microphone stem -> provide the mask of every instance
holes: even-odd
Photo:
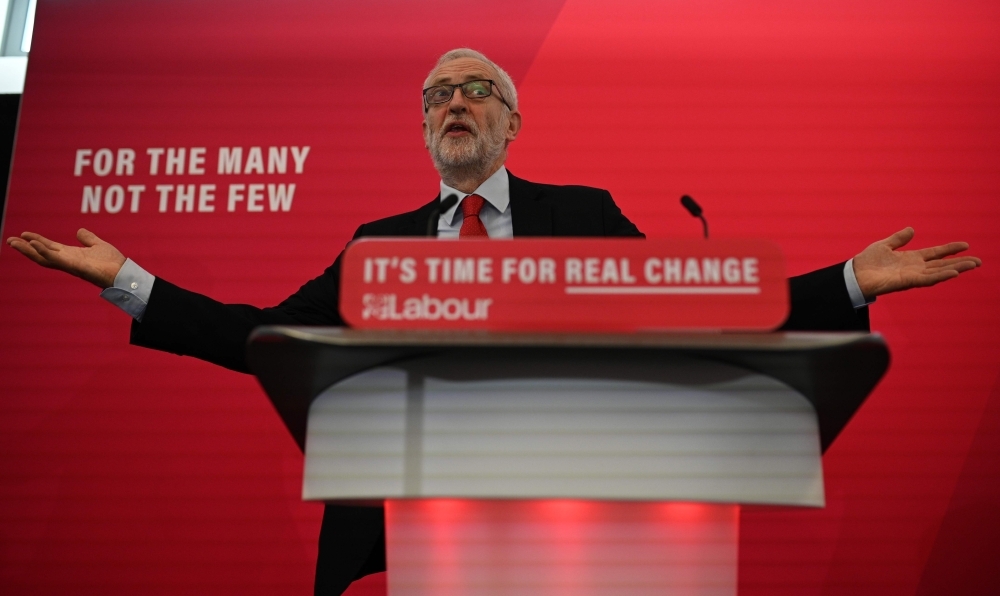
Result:
[[[709,234],[708,225],[707,221],[704,216],[700,215],[698,216],[701,221],[703,225],[703,230],[704,238],[707,239],[709,238]]]
[[[441,212],[440,206],[436,206],[428,219],[426,231],[426,237],[437,237],[439,220]]]

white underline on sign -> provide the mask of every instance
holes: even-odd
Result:
[[[630,287],[608,286],[568,286],[564,288],[566,294],[641,295],[669,294],[678,295],[733,295],[760,294],[761,290],[759,286],[719,287],[695,287],[691,286],[679,287]]]

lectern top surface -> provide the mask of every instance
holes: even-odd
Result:
[[[654,348],[698,349],[779,350],[810,350],[841,347],[866,338],[881,338],[876,334],[853,332],[792,332],[780,333],[664,332],[610,333],[560,333],[464,331],[429,331],[361,330],[337,327],[280,326],[258,328],[253,335],[253,341],[284,338],[344,347],[380,346],[497,347]]]
[[[315,327],[269,326],[255,329],[247,346],[247,361],[300,446],[304,445],[306,420],[312,399],[333,384],[368,369],[443,353],[451,353],[456,361],[529,356],[539,362],[549,358],[598,358],[601,363],[618,363],[655,368],[666,358],[681,356],[717,360],[776,378],[801,393],[815,406],[819,419],[822,448],[830,444],[888,368],[889,354],[883,338],[873,333],[715,333],[643,332],[622,334],[600,333],[527,333],[472,331],[397,331]]]

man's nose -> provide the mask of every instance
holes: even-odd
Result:
[[[466,98],[460,88],[455,88],[452,96],[448,103],[448,108],[450,112],[461,113],[468,110],[468,106]]]

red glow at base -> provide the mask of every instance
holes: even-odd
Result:
[[[388,584],[390,596],[413,595],[504,594],[573,594],[623,593],[736,594],[739,506],[684,503],[595,502],[571,500],[442,500],[398,500],[386,502],[387,553],[389,566]]]

